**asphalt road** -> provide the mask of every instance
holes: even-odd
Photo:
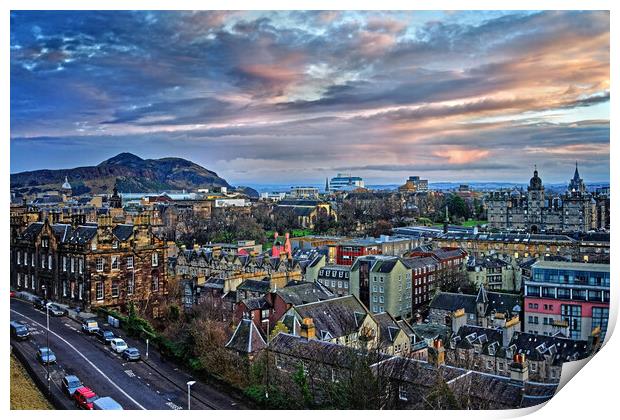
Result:
[[[128,362],[112,351],[110,347],[99,342],[95,337],[82,333],[78,322],[66,317],[50,317],[49,346],[56,355],[57,363],[50,366],[51,376],[50,389],[52,393],[61,394],[60,384],[64,375],[73,374],[77,376],[99,396],[110,396],[120,403],[125,409],[187,409],[187,390],[186,383],[191,377],[172,365],[151,356],[148,361]],[[11,344],[21,350],[37,375],[46,378],[46,368],[38,362],[35,355],[37,348],[46,346],[47,341],[45,312],[35,309],[31,303],[11,298],[11,319],[25,323],[30,330],[31,338],[25,341],[16,341],[11,337]],[[235,409],[244,408],[240,402],[225,394],[203,383],[198,383],[192,387],[191,409]],[[124,337],[130,346],[139,347],[144,357],[144,345]],[[68,396],[62,398],[67,402],[66,408],[75,408]]]

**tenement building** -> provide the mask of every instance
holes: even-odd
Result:
[[[597,201],[592,193],[588,192],[576,166],[573,178],[572,178],[565,193],[558,195],[547,194],[537,170],[534,170],[534,175],[531,179],[526,193],[520,190],[491,192],[486,198],[488,220],[489,228],[525,231],[536,233],[543,231],[552,232],[585,232],[599,228],[604,228],[605,220],[602,226],[598,219]]]
[[[111,216],[104,215],[98,218],[98,223],[88,223],[75,217],[73,224],[59,223],[50,223],[49,219],[32,223],[24,230],[11,236],[11,286],[17,290],[28,291],[74,307],[92,310],[97,307],[107,307],[125,310],[131,301],[139,309],[157,317],[159,301],[167,294],[166,249],[166,242],[154,234],[149,215],[135,216],[133,224],[114,223]]]

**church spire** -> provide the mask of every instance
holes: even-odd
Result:
[[[576,160],[575,165],[575,170],[573,179],[576,181],[577,181],[581,178],[580,177],[578,169],[578,163]]]

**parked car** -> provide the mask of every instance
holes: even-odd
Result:
[[[25,340],[29,338],[30,334],[27,326],[17,321],[11,321],[10,324],[11,335],[15,338],[19,340]]]
[[[10,294],[11,299],[12,297],[16,297],[16,292],[12,290],[11,289]]]
[[[43,310],[44,312],[45,308],[46,302],[44,299],[40,298],[34,298],[33,303],[33,305],[36,309]]]
[[[99,328],[97,321],[93,320],[84,320],[82,324],[82,331],[89,334],[94,334]]]
[[[74,391],[73,398],[75,403],[77,407],[82,409],[93,410],[93,403],[99,398],[89,387],[82,386]]]
[[[42,347],[38,349],[37,353],[37,357],[39,361],[43,364],[48,364],[55,363],[56,361],[56,357],[52,350],[50,348],[46,347]]]
[[[48,306],[49,311],[51,316],[64,316],[68,314],[67,310],[55,304],[49,303]]]
[[[121,353],[128,348],[127,344],[126,343],[123,339],[119,338],[113,338],[110,342],[112,349],[117,353]]]
[[[113,331],[109,330],[98,329],[94,334],[97,338],[97,339],[105,344],[110,344],[111,339],[117,338],[114,333]]]
[[[122,356],[125,360],[132,361],[139,361],[141,358],[140,351],[136,348],[132,347],[126,349],[122,352]]]
[[[123,410],[122,406],[116,401],[110,397],[100,397],[94,401],[93,406],[93,410]]]
[[[63,378],[61,384],[62,388],[65,393],[70,397],[72,397],[75,391],[79,388],[83,387],[83,385],[78,377],[74,375],[68,375]]]

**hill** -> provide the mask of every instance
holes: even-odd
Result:
[[[120,192],[155,192],[186,189],[187,190],[216,186],[231,187],[228,183],[214,172],[192,162],[181,158],[143,159],[131,153],[122,153],[96,165],[70,169],[50,170],[39,170],[10,174],[11,190],[21,195],[28,195],[47,190],[60,188],[66,176],[71,184],[74,195],[86,193],[110,193],[115,185]]]

